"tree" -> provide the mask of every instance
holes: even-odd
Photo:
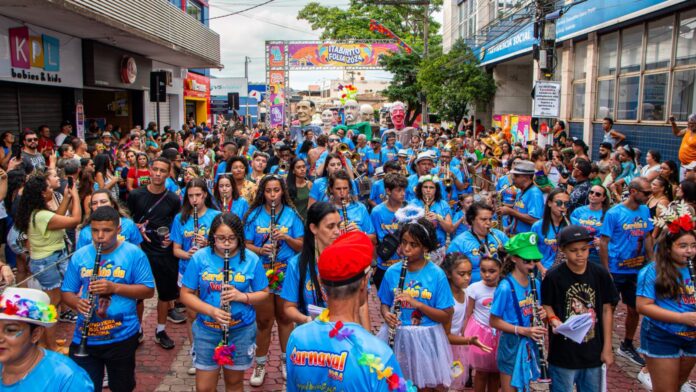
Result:
[[[369,20],[375,19],[391,30],[415,51],[410,54],[402,52],[382,58],[381,65],[394,76],[390,86],[382,92],[391,100],[400,100],[406,103],[410,110],[406,123],[411,125],[421,111],[421,106],[417,96],[421,90],[417,77],[423,49],[423,18],[425,11],[424,6],[402,5],[377,5],[369,4],[365,1],[351,0],[348,9],[323,6],[316,2],[308,3],[298,14],[298,19],[307,20],[313,29],[323,29],[320,39],[327,40],[352,39],[385,39],[385,37],[369,30]],[[438,33],[441,25],[433,17],[434,13],[439,11],[443,0],[431,0],[428,36],[429,49],[431,53],[440,52],[442,38]]]
[[[471,50],[460,38],[454,44],[449,53],[436,55],[423,61],[418,72],[417,80],[422,89],[426,93],[429,105],[444,118],[451,120],[458,124],[474,103],[485,104],[489,103],[495,94],[496,86],[492,76],[479,66],[478,60]]]

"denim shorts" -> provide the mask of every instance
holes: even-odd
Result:
[[[521,338],[515,334],[501,333],[498,345],[497,360],[497,365],[500,372],[505,374],[512,375],[513,373],[517,356],[518,347],[520,343]]]
[[[576,386],[576,392],[595,392],[601,390],[602,366],[598,367],[581,369],[570,369],[549,365],[549,376],[553,381],[550,388],[550,392],[560,392],[573,391],[573,387]]]
[[[666,331],[653,323],[648,319],[644,318],[641,325],[640,338],[640,346],[638,352],[652,358],[669,358],[696,357],[696,339],[679,336]]]
[[[222,339],[222,332],[203,327],[197,319],[192,325],[193,343],[193,364],[196,369],[207,371],[217,370],[221,367],[213,360],[214,351]],[[257,328],[255,322],[246,326],[237,328],[230,330],[228,337],[230,343],[235,345],[234,364],[231,366],[224,366],[227,370],[242,371],[250,368],[255,354],[256,346],[256,336]]]
[[[33,274],[43,290],[47,291],[60,287],[68,265],[69,259],[65,250],[61,250],[53,253],[48,257],[40,259],[30,259],[29,264],[30,272]],[[60,258],[64,258],[59,263],[55,264]]]

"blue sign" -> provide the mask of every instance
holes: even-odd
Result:
[[[261,102],[266,96],[266,85],[264,84],[249,84],[248,87],[248,96],[256,100],[256,102]],[[254,102],[253,100],[250,102]]]
[[[482,65],[498,61],[521,54],[528,52],[532,50],[532,46],[539,41],[534,38],[533,29],[533,24],[529,23],[520,29],[510,34],[505,34],[474,50]]]

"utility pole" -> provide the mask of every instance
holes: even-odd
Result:
[[[249,112],[249,102],[248,85],[249,81],[248,76],[248,65],[251,61],[251,59],[247,56],[245,56],[245,78],[247,85],[246,97],[245,104],[245,122],[247,127],[251,128],[251,116]]]

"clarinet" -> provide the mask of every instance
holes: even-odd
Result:
[[[224,286],[229,284],[229,262],[230,250],[225,248],[224,252],[223,263],[223,290],[220,292],[224,292]],[[227,346],[228,344],[229,326],[225,325],[222,329],[223,329],[222,340],[222,346]],[[230,309],[230,305],[229,302],[221,304],[221,308],[225,313],[229,313]]]
[[[692,285],[696,288],[696,272],[692,258],[688,258],[687,261],[687,266],[691,281]],[[695,303],[696,301],[696,292],[691,295],[694,297]]]
[[[199,221],[198,210],[196,206],[194,206],[193,209],[193,222],[194,230],[193,245],[192,247],[197,249],[198,248],[196,240],[196,236],[198,235],[199,227]]]
[[[537,381],[541,383],[550,383],[551,380],[548,374],[548,367],[545,343],[545,338],[540,341],[535,341],[538,351],[540,372],[540,376]],[[538,314],[538,295],[536,287],[535,276],[533,271],[529,273],[529,283],[531,286],[531,290],[533,301],[533,312],[532,325],[535,327],[543,327],[543,323]]]
[[[341,201],[341,207],[343,215],[343,226],[342,233],[346,233],[349,222],[347,213],[347,209],[346,198],[342,196]]]
[[[273,232],[275,231],[276,227],[276,202],[272,201],[270,209],[271,210],[270,233],[270,237],[272,249],[272,253],[269,257],[270,263],[270,269],[274,271],[274,265],[277,257],[276,252],[277,244],[273,236]]]
[[[400,294],[403,290],[406,275],[408,268],[408,260],[405,255],[402,259],[402,266],[401,268],[398,286],[395,291],[395,297]],[[391,310],[391,313],[395,315],[398,321],[401,315],[401,302],[394,299]],[[389,347],[393,349],[394,347],[396,332],[396,326],[389,328],[388,335],[388,341]]]
[[[88,357],[87,348],[87,341],[90,323],[90,321],[95,313],[98,296],[95,294],[90,292],[88,298],[90,309],[87,316],[83,320],[80,343],[78,348],[74,355],[77,357]],[[101,260],[102,244],[99,243],[96,250],[96,254],[92,274],[89,282],[90,284],[98,279],[99,271]]]

